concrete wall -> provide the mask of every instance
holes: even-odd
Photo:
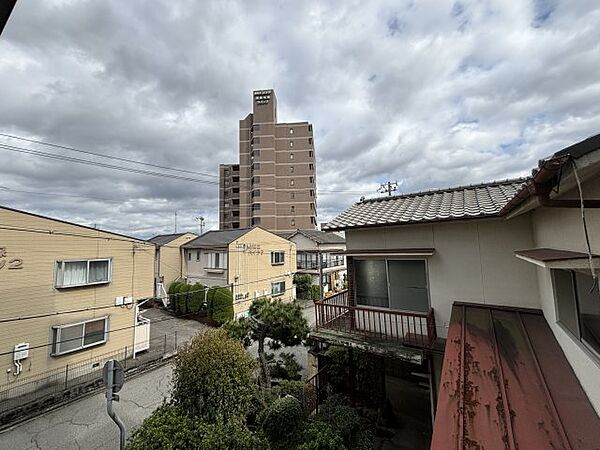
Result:
[[[190,284],[198,282],[206,286],[228,286],[228,272],[226,267],[221,270],[213,269],[209,268],[209,253],[222,252],[226,254],[229,250],[225,247],[212,249],[185,249],[184,254],[184,275]],[[201,254],[198,260],[197,253]]]
[[[234,285],[234,310],[236,314],[247,310],[259,292],[261,297],[266,292],[270,298],[271,282],[284,281],[286,290],[283,295],[276,297],[287,301],[292,299],[293,275],[296,269],[296,244],[260,228],[254,228],[229,245],[229,267],[228,273],[229,283]],[[271,265],[271,251],[285,251],[285,264]]]
[[[167,289],[173,281],[182,276],[182,258],[180,246],[196,238],[198,236],[192,233],[191,233],[187,233],[159,248],[159,277],[163,277],[163,281]]]
[[[438,335],[445,338],[453,301],[459,301],[524,307],[539,308],[540,302],[535,268],[530,264],[517,259],[513,251],[533,247],[530,216],[525,215],[508,221],[497,219],[462,221],[353,230],[346,230],[347,250],[375,249],[388,250],[410,248],[435,248],[434,256],[426,257],[431,306],[434,310]]]
[[[595,409],[600,415],[600,358],[580,342],[560,325],[557,320],[553,288],[550,269],[537,267],[538,282],[541,300],[541,307],[551,328]],[[534,211],[532,221],[535,247],[545,247],[582,252],[587,252],[585,242],[581,217],[580,209],[554,208],[539,208]],[[586,209],[586,216],[592,252],[600,255],[600,209]],[[586,199],[600,199],[600,181],[597,177],[583,184],[584,195]],[[577,198],[577,191],[572,190],[565,193],[562,198]]]
[[[116,296],[133,296],[135,300],[154,296],[154,268],[155,246],[150,243],[58,221],[0,208],[0,224],[21,229],[51,230],[53,234],[0,229],[0,247],[6,248],[6,258],[0,258],[0,296],[2,301],[1,318],[11,318],[35,315],[51,314],[46,317],[18,320],[0,323],[0,385],[15,381],[16,377],[6,371],[15,369],[12,352],[16,343],[28,342],[32,348],[28,359],[24,361],[24,371],[18,378],[25,378],[53,369],[128,347],[128,353],[132,350],[134,342],[133,326],[135,322],[135,307],[114,306]],[[61,356],[51,356],[52,326],[73,323],[109,315],[110,334],[105,344]],[[112,281],[106,284],[57,289],[54,282],[56,261],[65,260],[91,259],[112,258]],[[23,261],[20,269],[9,269],[7,262],[15,258]],[[71,310],[82,310],[78,312],[55,314]]]

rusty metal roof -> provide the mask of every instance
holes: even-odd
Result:
[[[587,398],[553,334],[540,311],[459,303],[454,303],[444,357],[431,450],[468,449],[600,449],[600,420]]]

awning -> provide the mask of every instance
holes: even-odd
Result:
[[[571,269],[580,268],[589,268],[589,257],[587,253],[567,250],[548,248],[534,248],[523,250],[515,251],[515,256],[523,260],[537,265],[542,267]],[[600,268],[600,256],[593,253],[592,257],[595,266]]]
[[[399,249],[368,249],[362,250],[358,249],[342,251],[335,251],[331,254],[351,256],[388,256],[413,257],[432,256],[435,252],[435,248],[401,248]]]
[[[600,421],[544,318],[541,311],[456,303],[453,307],[443,363],[431,449],[441,450],[473,448],[492,449],[568,449],[599,448],[598,433]]]

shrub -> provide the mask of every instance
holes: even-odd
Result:
[[[158,408],[147,418],[143,421],[142,425],[135,429],[128,439],[126,448],[129,450],[165,449],[172,450],[184,450],[190,448],[198,448],[202,439],[202,434],[199,428],[199,421],[185,415],[180,409],[168,404],[164,404]]]
[[[320,300],[320,295],[321,297],[320,290],[320,286],[318,285],[311,285],[310,290],[310,296],[311,300]]]
[[[369,427],[365,423],[365,419],[360,416],[356,410],[349,405],[347,399],[341,395],[335,394],[329,396],[319,409],[319,413],[316,417],[316,420],[328,424],[335,433],[342,438],[346,446],[351,449],[359,448],[363,449],[372,448],[372,438],[369,439],[370,435]],[[371,445],[369,447],[369,440]]]
[[[296,447],[296,450],[345,450],[346,448],[341,437],[335,433],[331,427],[325,423],[317,421],[311,421],[302,434],[300,440],[301,443]]]
[[[253,433],[244,426],[237,422],[233,421],[229,422],[220,422],[206,426],[204,437],[198,450],[228,450],[232,449],[241,450],[268,450],[269,446],[265,438],[260,435]]]
[[[289,448],[289,438],[294,435],[301,425],[303,421],[303,410],[299,401],[295,397],[288,396],[284,398],[277,399],[270,405],[266,409],[262,425],[262,429],[274,448]]]
[[[205,287],[200,283],[196,283],[190,287],[188,302],[189,311],[193,313],[198,314],[204,309],[204,299],[205,295],[204,291]]]
[[[188,293],[192,288],[193,286],[183,283],[179,287],[177,293],[176,301],[176,305],[177,305],[175,310],[176,314],[187,314],[189,311],[189,305],[188,305],[190,294]]]
[[[305,382],[300,380],[283,380],[280,384],[280,394],[283,398],[287,395],[293,396],[295,398],[303,404],[304,404],[304,396]]]
[[[232,319],[234,314],[233,307],[233,293],[227,288],[218,288],[214,295],[212,306],[212,313],[211,317],[216,323],[223,324]]]
[[[170,304],[170,308],[175,312],[177,311],[177,307],[178,307],[177,301],[179,297],[177,294],[178,293],[181,286],[185,284],[186,283],[178,282],[173,282],[169,285],[168,292]]]
[[[301,377],[300,373],[303,367],[297,362],[294,354],[281,352],[279,356],[279,360],[273,360],[270,368],[272,377],[287,380],[299,380]]]
[[[220,419],[224,421],[235,420],[243,420],[249,411],[255,387],[253,372],[255,364],[240,342],[230,338],[223,330],[212,330],[195,336],[192,341],[176,356],[173,380],[173,401],[188,414],[202,418],[212,423]]]
[[[307,300],[311,298],[311,293],[310,291],[312,283],[312,276],[307,274],[295,274],[293,282],[296,286],[296,294],[299,299]]]

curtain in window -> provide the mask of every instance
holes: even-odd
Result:
[[[60,329],[60,341],[57,346],[60,353],[71,351],[80,348],[82,344],[83,328],[83,324],[79,324],[79,325],[64,327]]]
[[[109,277],[109,261],[91,261],[89,269],[89,283],[93,283],[97,282],[108,281]]]
[[[83,261],[79,262],[64,262],[63,271],[63,286],[69,286],[83,284],[87,283],[87,261]]]
[[[410,311],[427,312],[429,308],[426,275],[426,270],[425,261],[421,260],[388,260],[388,266],[390,293],[390,308]]]
[[[100,320],[86,323],[85,326],[84,345],[89,345],[95,343],[100,342],[104,340],[105,326],[105,318]]]

